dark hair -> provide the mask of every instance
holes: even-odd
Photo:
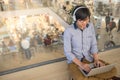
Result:
[[[112,22],[114,19],[115,18],[112,18]]]
[[[89,18],[91,14],[89,10],[86,6],[80,5],[82,6],[76,6],[73,11],[73,14],[75,14],[75,15],[76,20],[81,19],[79,20],[83,20],[87,18],[88,16]],[[79,9],[77,11],[74,10]],[[79,8],[80,7],[82,8]],[[75,13],[74,12],[75,11]]]
[[[112,13],[109,14],[112,15]]]

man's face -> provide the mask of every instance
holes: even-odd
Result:
[[[89,23],[89,17],[85,18],[87,19],[81,20],[79,19],[77,22],[79,23],[77,24],[80,29],[85,29],[87,24]]]

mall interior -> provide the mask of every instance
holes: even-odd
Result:
[[[118,0],[103,0],[90,0],[0,0],[0,80],[70,80],[70,75],[68,70],[68,66],[66,58],[64,54],[63,43],[63,38],[64,30],[68,27],[73,23],[72,12],[75,6],[83,4],[87,6],[90,10],[91,14],[90,20],[93,22],[96,35],[97,42],[98,48],[100,54],[99,55],[100,59],[110,63],[114,63],[117,70],[117,72],[116,76],[120,77],[120,23],[120,1]],[[106,29],[105,16],[106,18],[107,13],[112,13],[112,17],[114,17],[114,20],[116,24],[116,26],[111,32],[107,32]],[[27,45],[28,47],[29,55],[25,54],[24,47],[25,49]],[[25,38],[29,43],[22,42]]]

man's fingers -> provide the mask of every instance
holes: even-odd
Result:
[[[98,67],[105,66],[105,64],[99,61],[97,62],[95,62],[95,67]]]

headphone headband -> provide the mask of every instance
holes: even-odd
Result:
[[[75,14],[78,10],[82,8],[87,8],[83,6],[80,7],[76,8],[74,12],[73,13],[73,20],[76,21],[76,17]]]

